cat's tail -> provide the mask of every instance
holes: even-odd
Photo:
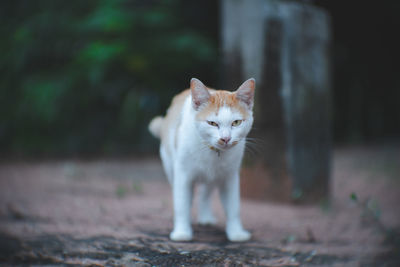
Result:
[[[162,116],[158,116],[154,118],[153,118],[149,124],[148,128],[150,132],[151,132],[154,137],[159,138],[160,138],[161,134],[161,128],[164,118]]]

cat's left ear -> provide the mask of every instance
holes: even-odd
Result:
[[[250,109],[253,107],[254,101],[255,80],[254,78],[249,78],[251,79],[246,80],[238,89],[235,93],[236,94],[236,98],[241,101],[248,105]]]

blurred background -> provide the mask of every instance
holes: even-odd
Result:
[[[16,265],[76,264],[158,266],[199,265],[199,259],[210,265],[246,265],[353,266],[400,266],[400,148],[400,1],[250,0],[2,0],[0,7],[0,264]],[[253,74],[257,80],[255,111],[256,119],[251,138],[241,172],[242,215],[245,227],[251,230],[257,242],[235,246],[226,242],[222,226],[224,211],[214,195],[219,224],[216,228],[195,228],[195,243],[168,244],[168,235],[172,225],[172,197],[158,157],[159,142],[147,130],[148,123],[156,115],[164,114],[173,96],[189,86],[190,78],[197,77],[210,87],[232,90]],[[236,43],[231,57],[227,56],[227,31],[232,35],[239,31],[240,38],[230,38]],[[236,81],[226,86],[226,76]],[[286,205],[307,203],[315,206]]]
[[[18,0],[0,2],[1,23],[0,86],[0,153],[3,158],[42,156],[116,156],[140,153],[156,153],[159,141],[151,137],[147,130],[147,124],[153,116],[164,113],[170,102],[172,96],[188,86],[191,77],[197,77],[210,86],[218,88],[221,84],[222,62],[220,23],[220,2],[212,0],[197,1],[191,0],[91,0],[86,1]],[[356,2],[326,1],[304,1],[323,8],[332,16],[332,47],[333,135],[335,144],[363,144],[400,141],[400,72],[399,55],[400,1],[387,1],[380,3],[369,1]]]

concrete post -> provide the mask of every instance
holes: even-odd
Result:
[[[223,48],[224,88],[233,88],[248,77],[255,77],[257,82],[255,112],[256,119],[254,135],[262,141],[262,157],[252,160],[252,167],[245,171],[243,179],[244,195],[250,197],[279,199],[290,199],[302,202],[313,202],[328,197],[331,155],[331,125],[330,60],[329,55],[330,33],[330,22],[328,14],[322,10],[311,5],[273,0],[222,0],[222,44]]]

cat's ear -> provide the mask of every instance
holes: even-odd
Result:
[[[209,98],[210,98],[210,94],[207,89],[205,85],[199,80],[195,78],[192,78],[190,83],[190,87],[192,96],[192,103],[195,110],[198,110],[200,106],[208,102]]]
[[[246,80],[238,89],[235,93],[237,99],[243,102],[249,106],[249,108],[252,108],[254,103],[254,97],[255,83],[255,79],[253,78],[249,78],[251,79]]]

